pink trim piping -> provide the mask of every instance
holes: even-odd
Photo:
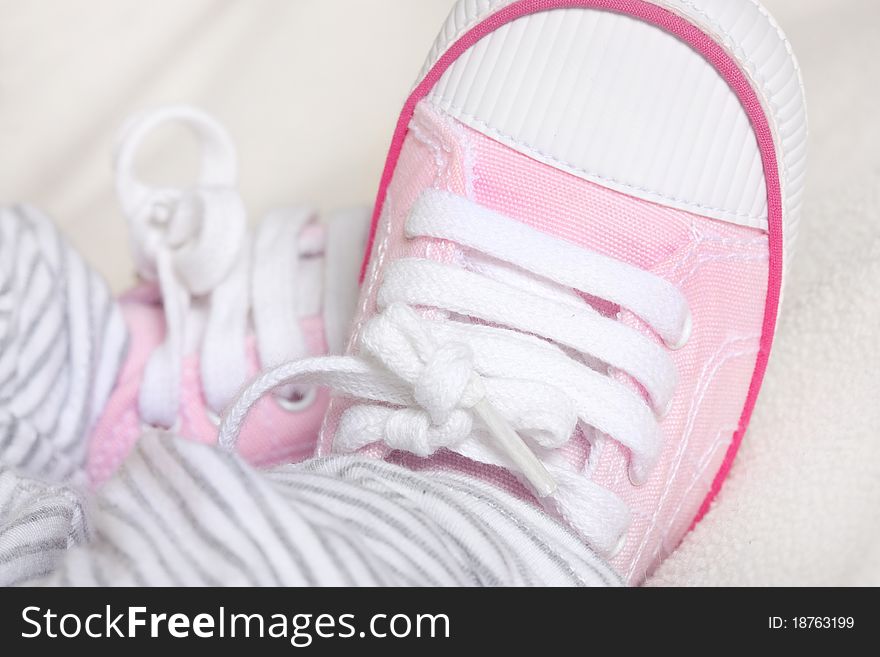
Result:
[[[769,257],[769,278],[761,342],[750,387],[739,425],[716,477],[694,520],[694,526],[706,514],[728,475],[752,415],[765,374],[774,338],[782,283],[783,259],[783,222],[782,199],[775,145],[769,123],[757,94],[740,68],[718,43],[690,22],[668,10],[643,0],[520,0],[498,11],[466,33],[447,50],[414,90],[404,105],[393,138],[377,196],[366,253],[361,273],[361,282],[365,275],[385,198],[417,104],[428,94],[449,67],[468,49],[484,37],[508,23],[530,14],[555,9],[577,7],[605,10],[629,15],[665,30],[687,43],[713,65],[737,95],[751,121],[761,153],[768,195]]]

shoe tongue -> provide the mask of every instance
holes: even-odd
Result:
[[[381,268],[402,257],[423,257],[442,262],[462,264],[462,248],[448,242],[425,238],[407,240],[403,232],[409,209],[425,189],[438,188],[457,194],[547,234],[649,271],[656,269],[689,239],[690,225],[683,213],[621,194],[537,161],[461,124],[423,101],[417,109],[383,207],[383,214],[367,273],[364,312],[356,320],[358,325],[368,321],[375,312],[375,296],[381,279]],[[320,451],[325,454],[332,450],[332,437],[341,414],[348,404],[342,399],[332,405],[326,421]],[[606,315],[614,316],[618,308],[601,300],[585,297],[584,301]],[[586,457],[585,451],[578,446],[577,461]],[[378,445],[373,452],[380,456],[387,451]]]

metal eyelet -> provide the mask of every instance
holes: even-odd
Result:
[[[140,423],[141,432],[143,433],[149,431],[156,431],[173,434],[179,434],[182,424],[181,418],[178,416],[172,426],[166,427],[159,425],[151,424],[144,422]]]
[[[215,427],[219,428],[222,421],[222,417],[210,408],[206,406],[205,413],[208,419]]]
[[[666,345],[673,351],[677,351],[683,349],[689,342],[693,333],[693,318],[689,312],[685,320],[685,324],[682,329],[682,334],[678,342],[675,344]]]
[[[276,403],[285,411],[291,413],[299,413],[304,411],[314,403],[317,397],[317,388],[311,387],[297,399],[292,399],[278,395],[274,396]]]
[[[637,468],[634,462],[631,462],[628,468],[628,474],[630,482],[633,486],[638,488],[643,486],[647,483],[649,476],[649,471],[646,470],[642,472],[639,468]]]
[[[625,547],[627,543],[627,532],[624,532],[621,536],[617,543],[615,547],[611,552],[606,555],[606,560],[611,560],[618,556],[622,552]]]

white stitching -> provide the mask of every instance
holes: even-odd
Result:
[[[680,512],[686,500],[702,477],[713,460],[718,450],[725,442],[729,442],[736,433],[738,426],[734,425],[732,426],[725,426],[718,430],[709,448],[699,462],[688,486],[671,515],[671,519],[665,528],[661,538],[655,551],[655,555],[660,552],[667,539],[672,528],[676,524]]]
[[[433,96],[428,99],[432,106],[439,111],[447,113],[454,118],[476,124],[490,136],[508,141],[527,152],[538,156],[552,165],[560,166],[572,172],[611,184],[632,192],[652,195],[657,198],[701,211],[714,213],[727,217],[734,217],[748,222],[749,227],[764,229],[766,218],[762,216],[756,216],[748,212],[736,211],[711,206],[665,194],[656,190],[627,183],[609,176],[602,175],[556,157],[518,139],[490,125],[481,119],[465,111],[448,100],[443,101],[444,107],[439,107]]]
[[[444,24],[441,35],[435,42],[428,60],[421,74],[420,80],[433,68],[445,52],[464,35],[490,15],[513,3],[516,0],[499,0],[498,2],[490,1],[483,10],[475,6],[473,19],[464,25],[459,25],[460,17],[456,12],[463,6],[458,4]],[[805,95],[805,89],[802,71],[794,55],[791,44],[775,20],[757,0],[748,0],[775,32],[789,57],[800,90],[801,104]],[[776,102],[780,92],[775,92],[767,85],[767,81],[753,60],[747,56],[743,50],[734,45],[734,54],[742,58],[748,66],[753,79],[760,85],[760,96],[765,98],[775,112],[773,119],[781,125],[783,117]],[[781,187],[784,191],[789,184],[796,184],[790,177],[790,156],[792,149],[785,150],[785,139],[779,136],[783,147],[778,159],[781,172]],[[683,7],[689,8],[701,16],[722,36],[727,37],[727,42],[733,42],[730,32],[719,26],[718,22],[701,9],[688,0],[677,0]],[[783,195],[783,212],[786,220],[800,209],[793,199]],[[797,232],[797,224],[791,223],[784,227],[786,234],[782,237],[789,238],[793,242]],[[656,5],[672,9],[676,0],[653,0]],[[786,245],[786,261],[792,245]],[[807,142],[805,133],[802,143]]]
[[[722,366],[731,360],[756,354],[759,349],[756,345],[749,349],[744,349],[728,353],[724,351],[736,345],[749,342],[758,343],[761,335],[757,335],[739,336],[728,338],[705,364],[700,375],[696,389],[697,394],[691,397],[691,402],[683,435],[683,439],[679,443],[674,456],[674,463],[672,471],[666,476],[662,494],[654,508],[651,518],[650,525],[644,534],[639,548],[632,561],[627,578],[631,577],[639,561],[657,526],[657,520],[679,471],[686,450],[693,435],[693,428],[701,403],[708,391],[712,382]],[[720,360],[715,360],[720,356]]]

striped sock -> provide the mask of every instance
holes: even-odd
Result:
[[[117,475],[90,500],[79,490],[88,430],[104,406],[126,350],[127,330],[106,285],[62,239],[50,220],[29,207],[0,209],[0,515],[0,585],[26,582],[61,585],[618,585],[619,578],[570,531],[538,509],[480,480],[452,472],[417,473],[385,462],[354,456],[332,457],[266,471],[255,470],[235,455],[158,432],[145,435]]]
[[[55,486],[20,476],[10,469],[0,466],[0,586],[9,586],[52,573],[68,549],[87,542],[88,530],[82,496],[72,488],[64,486]]]
[[[86,454],[88,432],[101,411],[115,382],[126,350],[127,332],[123,318],[106,284],[62,238],[51,221],[31,207],[0,208],[0,462],[31,476],[60,482],[85,477],[82,470]]]
[[[418,474],[388,463],[354,456],[332,457],[266,471],[255,470],[236,456],[211,447],[159,433],[145,435],[117,475],[97,495],[92,508],[90,543],[73,548],[60,558],[52,575],[40,583],[59,585],[197,585],[441,586],[618,585],[620,579],[570,531],[532,506],[479,481],[451,473]]]

